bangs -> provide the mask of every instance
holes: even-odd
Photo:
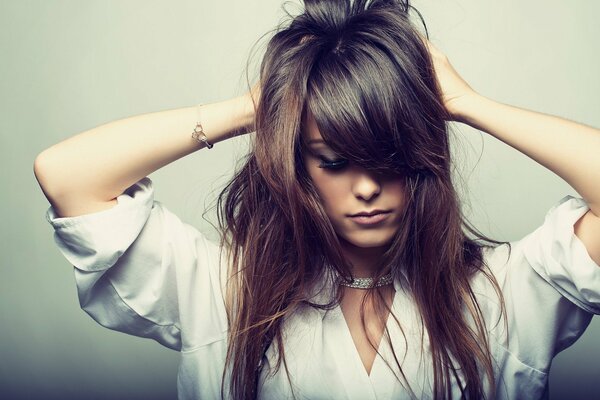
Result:
[[[311,113],[325,142],[339,155],[357,164],[369,169],[390,172],[405,172],[409,165],[409,149],[404,140],[407,133],[402,92],[402,83],[388,58],[371,50],[369,55],[350,49],[336,53],[330,53],[318,61],[311,72],[308,82],[305,111]]]
[[[304,111],[312,114],[325,142],[339,155],[368,169],[405,174],[428,169],[419,154],[424,152],[417,147],[428,136],[427,120],[423,112],[422,99],[425,85],[417,78],[423,72],[416,69],[414,60],[410,60],[403,50],[396,43],[381,43],[381,37],[374,38],[364,33],[355,33],[350,39],[340,41],[324,51],[316,61],[308,77],[305,107]]]

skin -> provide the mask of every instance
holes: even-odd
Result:
[[[305,166],[321,198],[324,209],[341,240],[345,255],[353,265],[353,274],[357,277],[368,277],[374,274],[374,263],[385,250],[399,227],[401,214],[404,206],[404,195],[402,180],[396,176],[384,176],[376,175],[360,166],[347,162],[338,167],[332,161],[342,160],[323,140],[314,118],[309,113],[306,118],[304,131],[309,149],[304,155]],[[358,224],[349,216],[361,212],[369,212],[377,209],[389,211],[387,218],[376,225],[367,226]]]

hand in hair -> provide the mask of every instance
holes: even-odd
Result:
[[[438,82],[442,93],[444,104],[452,120],[463,122],[474,128],[489,134],[523,153],[560,176],[582,196],[590,210],[573,225],[574,232],[584,245],[589,255],[596,263],[600,265],[600,189],[597,183],[600,179],[598,156],[600,148],[600,130],[592,127],[562,118],[516,107],[498,102],[477,93],[464,81],[451,65],[447,57],[427,40],[422,38],[430,53]]]
[[[461,110],[463,105],[467,103],[466,99],[477,94],[469,85],[458,73],[451,64],[447,56],[438,49],[428,40],[423,37],[423,40],[428,48],[433,64],[438,82],[442,93],[444,105],[451,116],[452,120],[460,121]]]

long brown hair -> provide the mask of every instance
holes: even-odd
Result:
[[[474,230],[463,217],[452,181],[447,119],[429,53],[408,15],[414,8],[405,0],[305,0],[305,10],[270,39],[260,68],[261,98],[256,106],[255,133],[245,162],[218,198],[218,218],[223,233],[221,245],[230,250],[230,271],[227,290],[229,331],[226,367],[230,370],[229,393],[235,399],[256,398],[263,356],[269,345],[277,345],[278,359],[273,374],[283,365],[287,374],[282,328],[285,318],[304,306],[331,308],[340,301],[339,289],[326,306],[312,303],[308,293],[333,269],[342,276],[351,276],[351,269],[343,255],[338,238],[304,166],[302,139],[303,119],[308,111],[313,115],[325,142],[340,156],[371,170],[401,175],[406,189],[406,204],[401,227],[380,262],[380,275],[390,268],[396,279],[406,279],[429,339],[434,373],[434,399],[451,398],[451,374],[456,378],[464,398],[484,398],[483,370],[492,389],[496,387],[485,322],[469,281],[477,273],[483,273],[491,281],[505,313],[503,296],[493,275],[486,270],[482,248],[499,244]],[[390,310],[378,288],[369,291],[382,315]],[[468,323],[463,311],[468,311],[474,322],[474,328]]]

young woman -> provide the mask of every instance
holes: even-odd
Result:
[[[600,131],[574,122],[501,104],[478,94],[459,76],[448,61],[409,21],[409,3],[396,0],[305,0],[305,11],[272,37],[263,58],[259,84],[246,95],[218,103],[141,115],[106,124],[68,139],[42,152],[35,161],[35,174],[51,205],[47,214],[60,249],[75,268],[81,307],[103,326],[155,340],[182,353],[178,382],[179,398],[343,399],[462,398],[540,399],[546,392],[549,367],[554,355],[574,342],[600,310]],[[447,122],[460,121],[495,136],[558,174],[576,189],[582,198],[566,197],[550,210],[543,226],[518,242],[500,243],[483,237],[463,219],[452,181]],[[246,161],[221,194],[218,209],[223,234],[220,244],[212,243],[153,198],[153,186],[148,174],[196,150],[255,130]]]

